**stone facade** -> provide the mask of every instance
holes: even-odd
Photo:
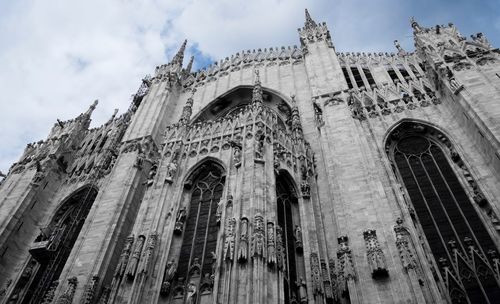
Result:
[[[500,279],[500,220],[500,53],[480,32],[467,40],[453,25],[424,28],[412,19],[416,52],[405,52],[395,40],[397,54],[336,53],[326,23],[316,23],[306,10],[306,24],[299,29],[300,47],[272,48],[241,52],[199,71],[191,72],[192,60],[183,68],[185,43],[170,63],[157,67],[152,77],[145,77],[127,112],[120,116],[113,115],[102,127],[88,129],[97,101],[84,113],[70,121],[57,121],[47,139],[28,145],[19,161],[13,165],[0,186],[0,303],[463,303],[467,303],[468,291],[487,286],[486,297],[497,292]],[[430,224],[422,214],[429,212],[418,206],[431,206],[430,195],[419,204],[397,155],[423,155],[415,143],[404,147],[404,139],[424,138],[445,159],[436,163],[443,176],[448,172],[455,183],[439,189],[437,181],[421,191],[436,191],[440,204],[456,203]],[[452,208],[471,222],[454,222]],[[440,229],[441,242],[427,231]],[[450,229],[441,228],[443,217],[452,224]],[[450,187],[459,187],[463,201]],[[444,239],[449,230],[458,238]],[[456,194],[447,200],[443,190]],[[482,232],[467,233],[479,225]]]

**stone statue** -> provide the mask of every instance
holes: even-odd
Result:
[[[263,134],[261,135],[256,137],[255,148],[255,158],[261,160],[264,158],[264,140],[265,136]]]
[[[303,251],[303,247],[302,232],[301,227],[298,225],[296,225],[294,230],[295,244],[296,251],[300,253]]]
[[[217,267],[217,256],[215,252],[213,250],[210,254],[212,262],[212,264],[211,275],[210,275],[212,282],[214,281]]]
[[[187,287],[187,291],[186,304],[194,304],[196,303],[197,289],[195,284],[191,282],[190,282]]]
[[[201,266],[199,260],[200,259],[196,257],[193,261],[189,270],[189,274],[192,276],[199,276],[201,272]]]
[[[174,233],[177,234],[182,234],[183,230],[183,226],[186,218],[186,207],[182,207],[178,212],[174,229]]]
[[[160,293],[163,295],[168,295],[172,281],[175,275],[177,268],[177,266],[173,259],[167,263],[165,270],[163,281],[161,287]]]
[[[299,301],[301,304],[303,303],[307,303],[308,301],[306,286],[306,283],[302,276],[301,278],[300,276],[299,282],[298,280],[296,283],[298,289]]]
[[[167,173],[165,181],[170,182],[174,181],[173,180],[173,178],[177,170],[177,164],[173,162],[172,162],[167,165]]]

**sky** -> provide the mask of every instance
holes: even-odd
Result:
[[[292,0],[201,0],[89,0],[83,1],[57,0],[0,0],[0,170],[6,173],[13,162],[17,161],[27,143],[45,139],[56,120],[69,120],[84,112],[96,98],[100,102],[93,115],[92,126],[99,126],[110,118],[116,107],[121,114],[126,110],[143,77],[154,72],[155,66],[169,62],[185,38],[189,40],[184,64],[191,55],[195,55],[194,69],[197,69],[246,49],[299,45],[297,29],[304,24],[304,8],[308,8],[315,22],[327,22],[337,52],[395,52],[393,42],[396,38],[406,50],[413,50],[412,32],[408,22],[411,15],[424,27],[453,22],[465,37],[482,31],[494,46],[500,46],[500,0],[375,0],[326,0],[322,1]]]

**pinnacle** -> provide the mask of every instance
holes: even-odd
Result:
[[[186,72],[189,73],[191,72],[194,60],[194,56],[191,56],[190,60],[186,68]]]
[[[179,50],[172,60],[172,63],[182,64],[184,57],[184,53],[186,48],[187,40],[188,39],[185,39]]]
[[[90,106],[88,110],[87,110],[85,114],[90,116],[95,109],[98,103],[98,102],[97,98]]]
[[[255,70],[255,82],[253,90],[252,99],[252,103],[255,104],[261,104],[263,99],[262,94],[263,94],[260,80],[259,71],[260,70]]]
[[[305,12],[305,19],[306,17],[305,26],[306,28],[310,28],[315,27],[317,26],[316,22],[312,19],[306,7]]]

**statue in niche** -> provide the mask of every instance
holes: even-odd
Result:
[[[295,244],[296,251],[299,253],[302,253],[303,251],[303,246],[302,231],[301,227],[298,225],[296,225],[294,230]]]
[[[165,181],[171,183],[173,180],[173,178],[177,170],[177,164],[174,162],[170,162],[167,166],[167,172],[166,176]]]
[[[453,90],[454,94],[458,94],[459,91],[463,89],[463,85],[459,84],[455,77],[454,77],[453,73],[449,67],[446,67],[446,77],[447,77],[450,84],[451,89]]]
[[[177,268],[177,266],[173,259],[171,261],[167,263],[161,288],[160,293],[163,295],[167,295],[170,291],[171,284],[176,272]]]
[[[233,149],[233,161],[235,166],[238,167],[241,165],[241,155],[242,155],[241,151],[242,147],[241,143],[239,139],[234,139],[236,140],[230,140],[229,143]]]
[[[216,223],[219,227],[220,225],[220,224],[222,213],[223,205],[224,205],[222,200],[220,200],[217,205],[216,214]]]
[[[186,207],[182,207],[178,212],[174,229],[174,233],[177,234],[182,234],[183,230],[183,226],[186,218]]]
[[[197,289],[195,284],[191,282],[190,282],[187,287],[187,291],[186,304],[194,304],[196,303],[196,299]]]
[[[299,299],[299,303],[307,303],[308,301],[306,285],[306,283],[302,276],[296,283],[298,290]]]
[[[200,259],[196,257],[193,261],[191,266],[189,270],[189,274],[192,276],[199,276],[201,272],[201,266],[199,260]]]
[[[305,180],[303,180],[300,185],[303,198],[309,198],[310,196],[310,187],[309,183]]]
[[[255,159],[258,160],[263,160],[264,158],[264,141],[265,137],[263,134],[256,136],[255,149]]]
[[[214,283],[217,266],[217,256],[215,252],[213,250],[210,254],[212,262],[212,266],[211,271],[210,278],[212,282],[212,284]]]

